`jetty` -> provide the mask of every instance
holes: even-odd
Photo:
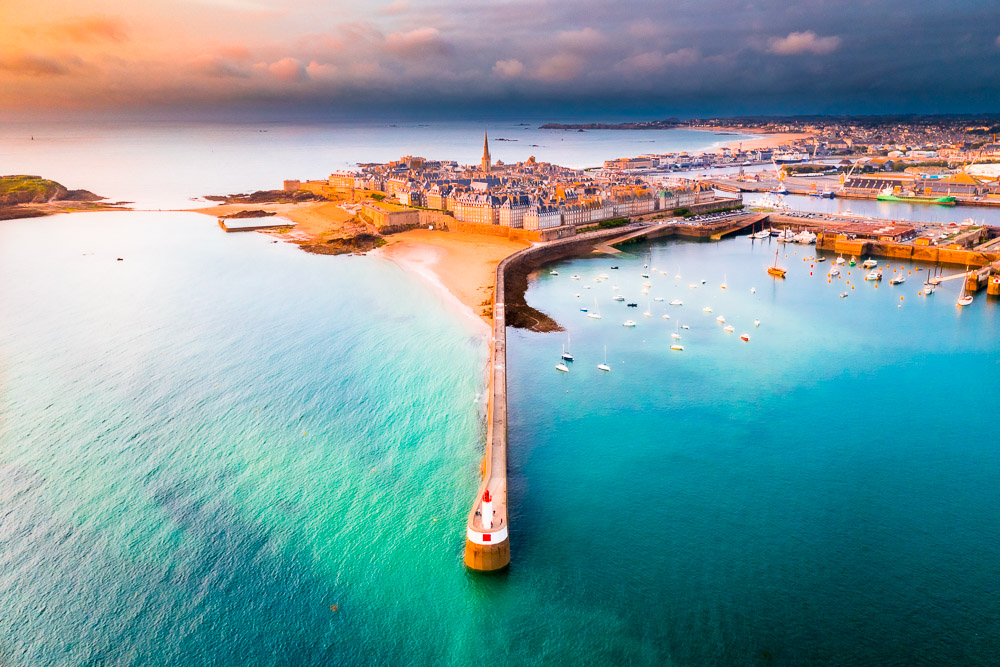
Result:
[[[493,330],[491,340],[488,373],[488,395],[486,444],[483,465],[483,477],[467,521],[466,545],[464,561],[469,569],[486,572],[501,570],[510,563],[507,493],[507,425],[506,376],[506,320],[504,300],[505,288],[505,271],[513,256],[505,259],[497,265],[493,304]]]
[[[515,296],[507,273],[513,272],[526,273],[552,261],[581,254],[613,239],[639,230],[668,229],[684,225],[634,223],[625,227],[592,231],[526,248],[502,260],[496,270],[492,309],[493,321],[487,372],[488,395],[486,444],[482,468],[483,476],[467,518],[464,563],[471,571],[490,572],[506,569],[510,562],[510,535],[507,480],[507,394],[506,349],[507,305],[514,297],[523,300],[523,294]]]

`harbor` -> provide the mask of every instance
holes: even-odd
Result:
[[[681,220],[633,220],[625,228],[594,231],[535,245],[515,253],[498,264],[492,303],[493,320],[487,376],[487,429],[481,481],[467,519],[464,563],[470,570],[487,572],[505,569],[511,562],[508,485],[507,340],[508,325],[548,332],[561,329],[560,323],[525,303],[524,294],[529,287],[527,277],[556,262],[574,257],[630,257],[637,247],[664,240],[718,242],[736,237],[776,248],[775,262],[799,259],[808,263],[808,277],[817,278],[826,274],[815,268],[820,250],[831,260],[848,255],[851,266],[876,257],[900,261],[912,271],[942,265],[966,267],[940,280],[962,279],[963,294],[986,290],[989,296],[1000,297],[1000,230],[991,227],[968,231],[950,246],[964,244],[972,247],[932,247],[888,240],[885,221],[858,222],[822,216],[805,218],[783,213],[754,211],[721,216],[714,220],[694,224]],[[810,245],[792,242],[793,229],[796,234],[810,233],[817,257],[805,254]],[[846,284],[852,291],[849,269],[844,269]],[[643,289],[636,301],[645,299],[649,289]],[[739,338],[749,343],[750,333],[742,333]],[[758,282],[762,285],[771,278],[762,274]],[[827,281],[840,277],[839,271]]]

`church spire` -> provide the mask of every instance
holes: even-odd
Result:
[[[482,171],[489,173],[492,166],[490,153],[489,153],[487,132],[484,130],[484,139],[483,154],[481,164]]]

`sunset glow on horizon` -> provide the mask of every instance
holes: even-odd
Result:
[[[917,11],[892,11],[905,3],[808,2],[790,6],[773,2],[736,5],[718,0],[695,3],[634,2],[624,7],[591,0],[573,3],[514,1],[476,2],[396,0],[371,3],[253,0],[155,0],[145,3],[105,0],[83,6],[63,0],[41,0],[0,7],[0,109],[52,111],[293,107],[348,111],[374,104],[420,104],[465,108],[596,105],[613,109],[646,104],[689,113],[719,109],[725,99],[733,111],[841,112],[982,110],[996,98],[1000,69],[1000,40],[990,10],[926,3]]]

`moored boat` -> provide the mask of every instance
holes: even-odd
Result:
[[[604,361],[602,364],[598,364],[597,368],[602,371],[608,372],[612,371],[610,367],[607,363],[607,348],[605,344],[604,349]]]
[[[918,203],[953,206],[958,202],[954,196],[928,197],[923,197],[915,194],[901,191],[897,196],[892,187],[887,187],[880,192],[876,197],[877,201],[908,203]]]
[[[779,247],[776,251],[774,263],[773,265],[767,268],[767,273],[772,276],[781,278],[785,278],[786,270],[777,266]]]

